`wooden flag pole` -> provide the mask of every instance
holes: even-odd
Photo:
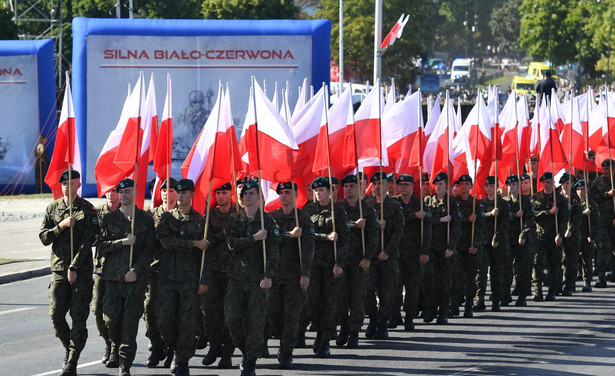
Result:
[[[476,159],[477,152],[476,147],[477,149],[477,143],[475,147],[474,164],[474,177],[473,192],[472,215],[475,216],[476,212],[476,185],[477,183],[476,179],[477,173],[477,157]],[[478,100],[482,100],[481,96],[481,92],[479,88],[477,97],[477,101],[478,123],[480,123],[480,106]],[[474,242],[475,222],[476,221],[472,221],[471,230],[471,238],[470,247],[473,247]],[[480,124],[477,124],[476,131],[475,130],[476,136],[476,140],[478,140],[479,134],[479,128]]]
[[[446,190],[447,198],[447,216],[450,216],[450,166],[449,161],[450,157],[449,153],[450,145],[450,139],[449,141],[450,133],[449,129],[450,127],[450,123],[448,107],[449,103],[449,93],[447,89],[446,94],[445,104],[446,118],[446,141],[447,139],[446,148],[446,154],[447,176]],[[450,220],[447,224],[447,247],[450,242]]]
[[[291,181],[292,191],[293,191],[294,211],[295,221],[296,227],[299,227],[299,223],[298,212],[296,197],[297,193],[294,182]],[[300,267],[302,271],[303,269],[302,250],[301,237],[297,238]]]
[[[517,108],[517,93],[513,90],[515,109],[515,122],[516,120],[515,129],[515,148],[517,172],[519,179],[517,183],[518,185],[518,193],[519,207],[522,212],[522,192],[520,184],[521,182],[520,180],[521,174],[519,156],[519,147],[518,132],[519,122]],[[519,217],[520,223],[520,229],[522,232],[523,226],[523,216]]]
[[[73,207],[72,196],[73,196],[72,189],[72,166],[70,162],[68,165],[68,180],[69,178],[68,185],[68,196],[69,204],[68,202],[69,210],[69,216],[72,217],[73,215],[73,210],[72,205]],[[74,230],[72,226],[70,228],[70,238],[71,260],[72,264],[74,257]],[[69,140],[69,151],[70,149],[70,134],[68,138]],[[69,128],[70,131],[70,127]]]
[[[378,137],[379,147],[379,175],[381,200],[380,201],[380,219],[383,220],[384,218],[384,204],[385,194],[384,183],[382,180],[383,169],[382,158],[383,154],[382,145],[382,134],[381,111],[382,113],[381,104],[381,100],[382,96],[380,79],[378,79],[376,84],[378,92],[378,106],[379,112],[378,121],[379,139]],[[381,251],[384,252],[384,229],[380,225],[381,237],[380,235],[381,245]]]
[[[360,173],[361,173],[358,160],[358,155],[356,145],[357,145],[356,138],[356,132],[352,132],[353,137],[355,160],[355,165],[358,173],[357,174],[359,190],[358,204],[359,208],[359,219],[363,219],[363,213],[362,204],[364,191],[361,186],[362,180],[360,177]],[[361,227],[362,252],[363,259],[365,256],[366,249],[365,244],[365,229]],[[354,112],[351,111],[352,117],[352,125],[354,128]],[[352,91],[352,85],[349,81],[349,86],[350,94]],[[350,103],[352,106],[352,99]],[[351,94],[351,99],[353,95]]]
[[[551,140],[547,141],[551,143],[550,151],[551,153],[551,172],[553,176],[554,174],[553,153],[553,146]],[[548,125],[550,130],[552,120],[551,117],[550,104],[551,106],[550,100],[547,99],[547,103],[548,115],[549,124]],[[559,234],[558,213],[554,216],[555,222],[556,237]],[[554,182],[553,183],[553,207],[557,208],[556,203],[556,192]],[[553,179],[554,181],[554,176]]]
[[[206,211],[205,216],[206,220],[205,223],[203,239],[207,239],[208,234],[208,230],[210,218],[211,200],[212,196],[212,192],[213,178],[210,178],[209,190],[206,203]],[[203,250],[202,252],[199,279],[202,277],[204,268],[205,260],[205,256],[206,250]]]
[[[329,141],[328,118],[328,97],[329,96],[325,95],[324,106],[325,120],[326,118],[325,127],[326,140],[327,152],[327,167],[329,183],[329,191],[331,211],[332,227],[332,231],[335,232],[336,230],[335,216],[333,194],[331,167],[330,148]],[[333,241],[334,249],[334,261],[338,260],[337,259],[337,241]],[[328,93],[328,89],[325,84],[325,93]]]

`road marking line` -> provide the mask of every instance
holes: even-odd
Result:
[[[77,368],[83,368],[94,365],[99,364],[101,364],[101,361],[99,360],[95,361],[94,361],[87,363],[78,365]],[[51,371],[34,375],[32,376],[44,376],[56,374],[62,372],[62,369],[58,369],[58,370]]]
[[[27,307],[25,308],[21,308],[10,310],[0,312],[0,315],[6,314],[20,312],[35,309],[34,307]]]

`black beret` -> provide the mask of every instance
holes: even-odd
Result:
[[[412,175],[406,174],[401,174],[398,178],[396,182],[398,184],[402,182],[405,182],[414,183],[414,179]]]
[[[456,180],[452,182],[453,187],[455,185],[459,185],[459,180]]]
[[[246,180],[241,189],[240,193],[240,197],[243,197],[244,194],[247,190],[252,189],[256,189],[258,193],[259,188],[259,184],[253,180],[249,179],[250,180]]]
[[[533,154],[532,154],[530,158],[530,161],[533,162],[539,162],[539,159],[537,155]]]
[[[393,173],[389,173],[387,176],[387,181],[391,182],[394,181],[395,177],[395,174]]]
[[[463,175],[461,175],[458,180],[460,182],[468,182],[472,183],[473,181],[471,177],[469,175],[465,174]]]
[[[553,179],[553,174],[550,172],[544,172],[542,176],[539,179],[540,182],[543,182],[544,180]]]
[[[486,179],[485,185],[489,184],[496,184],[496,180],[495,176],[488,176]]]
[[[215,189],[217,191],[221,191],[230,190],[228,191],[232,190],[232,187],[230,182],[228,182],[224,184]]]
[[[359,178],[357,179],[368,180],[368,176],[363,172],[358,172],[357,177]]]
[[[120,189],[131,188],[129,187],[134,187],[134,181],[131,179],[126,178],[126,179],[121,180],[116,187],[116,191],[119,191]]]
[[[171,178],[168,179],[169,181],[169,187],[173,189],[176,189],[177,184],[177,180],[171,177]],[[167,187],[167,180],[166,178],[162,183],[160,190],[161,189],[166,189]]]
[[[429,179],[429,174],[426,173],[422,175],[422,181],[424,182],[428,182],[430,178]]]
[[[559,183],[560,184],[565,183],[563,182],[568,182],[570,179],[570,174],[568,172],[564,172],[560,178]]]
[[[180,192],[183,191],[190,191],[195,189],[194,182],[190,179],[181,179],[176,185],[176,191]]]
[[[356,175],[353,175],[351,174],[344,177],[341,182],[342,184],[343,185],[347,183],[354,183],[358,184],[358,180]]]
[[[382,171],[383,172],[378,171],[380,172],[375,172],[370,179],[370,182],[373,182],[387,179],[387,175],[386,173]]]
[[[505,182],[506,185],[510,185],[510,184],[515,182],[519,182],[519,177],[516,175],[512,175],[508,176]]]
[[[67,168],[61,175],[59,179],[59,183],[70,180],[69,179],[69,171]],[[72,170],[71,173],[71,178],[73,179],[80,178],[80,175],[79,171],[75,170]]]
[[[580,187],[587,187],[587,185],[584,179],[580,179],[575,183],[573,187],[575,190],[579,188]]]
[[[338,185],[340,185],[340,183],[339,179],[334,176],[332,176],[331,179],[331,184]]]
[[[519,179],[521,180],[519,181],[523,181],[531,179],[530,178],[529,174],[525,173],[526,174],[522,174]]]
[[[442,172],[439,172],[434,178],[432,183],[434,183],[442,181],[448,181],[448,177],[446,173]]]
[[[601,164],[602,167],[608,167],[610,162],[612,165],[612,160],[607,158],[608,159],[603,160]]]
[[[328,189],[330,189],[330,186],[328,177],[324,177],[320,176],[322,177],[318,177],[312,182],[311,187],[313,189],[319,188],[320,187],[324,187]]]
[[[286,189],[294,190],[296,192],[298,188],[296,183],[291,182],[279,182],[276,188],[276,193],[279,194],[280,194],[281,190]]]
[[[154,189],[155,185],[157,179],[155,178],[153,179],[149,182],[148,187],[149,191],[152,191]]]
[[[245,178],[241,178],[243,179],[237,179],[236,182],[236,186],[237,186],[241,185],[245,183],[247,179]]]

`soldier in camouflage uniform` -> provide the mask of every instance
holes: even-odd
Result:
[[[464,317],[469,318],[473,317],[473,311],[472,307],[475,295],[477,290],[476,279],[479,261],[481,260],[480,241],[480,233],[484,220],[484,215],[481,201],[474,198],[470,193],[473,186],[472,178],[468,175],[460,175],[458,183],[460,192],[459,197],[456,198],[461,215],[461,232],[457,248],[458,253],[455,258],[452,273],[451,304],[450,310],[453,316],[459,315],[460,298],[464,300]]]
[[[384,242],[379,242],[376,247],[376,254],[372,257],[369,277],[369,281],[365,306],[370,321],[365,333],[367,338],[382,339],[388,338],[388,325],[391,315],[397,289],[399,272],[399,243],[403,235],[404,219],[399,201],[389,197],[385,191],[386,187],[381,185],[387,184],[386,173],[376,172],[369,180],[373,184],[374,202],[377,212],[380,216],[379,225],[380,240],[384,239]],[[375,299],[378,295],[378,305]]]
[[[173,357],[173,349],[166,344],[160,332],[155,312],[156,302],[158,294],[158,286],[159,264],[160,256],[164,250],[162,244],[157,239],[153,253],[153,260],[147,273],[147,288],[144,306],[144,312],[143,316],[147,329],[145,334],[150,340],[152,350],[146,364],[150,368],[158,366],[159,362],[166,359],[164,366],[168,368],[171,364]],[[162,205],[148,210],[154,220],[154,224],[157,234],[162,215],[176,207],[177,194],[176,187],[177,182],[174,178],[170,178],[162,183],[160,187],[162,201]]]
[[[544,281],[549,287],[548,294],[546,300],[553,301],[562,284],[562,247],[564,235],[567,227],[569,212],[566,198],[555,192],[552,173],[546,172],[539,178],[544,189],[532,196],[532,204],[535,210],[536,238],[534,243],[535,251],[533,282],[535,291],[533,301],[543,301],[542,285]],[[544,274],[545,265],[548,271],[548,281]]]
[[[103,316],[103,305],[105,286],[104,282],[101,277],[104,259],[98,247],[96,247],[96,251],[94,257],[94,283],[92,305],[92,311],[95,317],[95,321],[99,334],[106,342],[105,352],[101,361],[104,365],[109,360],[112,345],[109,338],[108,331]],[[97,207],[97,220],[100,225],[105,215],[118,209],[120,205],[119,198],[115,189],[106,193],[107,202]],[[114,348],[117,350],[117,346]]]
[[[207,251],[208,256],[211,260],[210,269],[209,287],[206,293],[201,298],[201,309],[205,318],[205,325],[210,344],[209,350],[202,361],[202,365],[212,365],[220,356],[219,368],[232,368],[231,358],[235,348],[225,323],[224,310],[224,300],[226,289],[228,285],[228,268],[231,255],[224,236],[232,215],[236,213],[236,206],[231,202],[232,194],[232,188],[229,182],[215,189],[215,195],[218,206],[210,210],[209,217],[208,239],[211,243]]]
[[[77,362],[87,340],[87,320],[89,313],[89,306],[92,296],[92,248],[98,229],[98,225],[95,208],[87,201],[77,196],[77,190],[81,186],[79,171],[72,170],[71,180],[67,169],[60,177],[59,181],[62,185],[63,196],[48,206],[39,233],[39,237],[43,245],[52,245],[51,258],[51,282],[49,286],[50,314],[56,335],[66,350],[62,376],[71,376],[76,375]],[[69,327],[66,316],[69,311],[72,319],[72,328]],[[72,200],[72,216],[70,216],[69,202],[69,189]],[[73,254],[71,259],[71,232],[72,227],[72,236]]]
[[[156,306],[156,313],[160,330],[164,339],[168,345],[174,349],[176,370],[170,369],[177,376],[189,376],[188,362],[195,352],[195,341],[199,300],[197,294],[202,295],[206,292],[209,282],[209,270],[206,266],[208,259],[204,253],[209,245],[209,240],[203,239],[205,222],[201,214],[194,210],[191,205],[194,194],[194,182],[189,179],[183,179],[176,183],[177,199],[177,207],[162,215],[158,229],[158,238],[164,249],[160,255],[159,288]]]
[[[315,251],[310,273],[310,285],[308,289],[308,308],[311,320],[317,330],[317,334],[314,344],[313,349],[317,357],[326,357],[330,356],[329,342],[336,328],[336,283],[343,271],[342,267],[345,263],[348,241],[348,232],[349,224],[345,211],[341,205],[334,203],[335,223],[335,232],[333,227],[331,211],[331,193],[329,181],[327,177],[319,177],[313,181],[312,186],[316,196],[316,201],[304,207],[304,211],[311,217],[315,231]],[[335,244],[337,248],[337,257],[334,256],[334,248]]]
[[[507,202],[497,194],[496,187],[496,180],[495,176],[488,176],[486,180],[485,188],[487,196],[482,199],[482,208],[485,218],[484,224],[481,230],[481,260],[479,264],[479,268],[477,280],[477,306],[480,311],[485,307],[484,303],[487,281],[487,270],[489,270],[489,276],[492,298],[492,305],[491,310],[495,312],[500,311],[500,303],[503,297],[502,280],[502,271],[505,261],[508,249],[508,235],[511,217],[510,209]]]
[[[571,190],[572,186],[571,178],[569,173],[565,172],[560,179],[559,193],[563,195],[569,202],[568,209],[570,212],[563,243],[564,253],[563,259],[564,277],[564,286],[562,292],[562,296],[571,296],[576,288],[576,281],[578,269],[578,259],[580,247],[580,233],[579,229],[582,221],[582,212],[580,200],[575,191]]]
[[[268,316],[269,322],[273,335],[280,339],[280,347],[278,353],[278,360],[282,369],[290,369],[292,362],[292,355],[298,336],[298,323],[302,305],[309,285],[309,272],[314,252],[314,235],[315,231],[310,218],[304,211],[297,209],[295,218],[295,209],[297,186],[293,182],[278,183],[276,190],[282,207],[270,213],[277,224],[280,232],[279,257],[279,262],[274,271],[271,290],[269,295]],[[301,250],[299,250],[299,241],[301,245]]]
[[[596,177],[590,185],[589,197],[598,204],[600,215],[599,227],[600,235],[600,239],[597,245],[598,246],[596,258],[596,270],[598,274],[599,281],[595,283],[594,287],[603,288],[607,286],[606,273],[613,269],[613,254],[615,251],[615,220],[614,201],[615,191],[612,187],[611,178],[611,170],[615,168],[615,161],[606,159],[601,164],[604,175]]]
[[[365,318],[365,300],[371,259],[374,255],[378,239],[378,224],[376,214],[372,206],[363,200],[360,200],[362,217],[359,208],[359,197],[360,193],[357,175],[348,175],[342,179],[342,183],[345,199],[340,202],[341,206],[345,209],[350,225],[348,247],[344,269],[344,273],[340,276],[337,293],[337,314],[341,327],[336,343],[340,348],[348,343],[348,348],[358,348],[358,334]]]
[[[114,346],[119,345],[119,360],[113,350],[106,366],[110,368],[120,367],[119,374],[123,376],[130,375],[130,368],[134,360],[137,348],[136,338],[140,319],[143,313],[146,284],[147,270],[151,262],[155,239],[153,220],[145,211],[134,207],[134,181],[130,179],[123,179],[116,188],[121,204],[119,209],[106,215],[102,220],[100,239],[98,245],[105,260],[103,266],[102,278],[105,282],[105,293],[103,307],[103,314],[111,341]],[[134,233],[131,233],[131,221],[134,215]],[[132,244],[132,263],[130,258]]]
[[[424,322],[432,322],[438,308],[437,324],[446,324],[451,285],[453,257],[457,248],[461,229],[461,215],[457,201],[448,195],[447,191],[448,177],[446,173],[441,172],[434,177],[433,182],[435,189],[435,194],[425,197],[425,205],[432,214],[432,235],[429,254],[429,260],[424,266],[424,278],[423,282],[425,315]]]
[[[242,371],[241,375],[246,376],[255,375],[255,367],[256,361],[262,354],[265,321],[267,309],[267,299],[268,291],[272,285],[271,279],[279,257],[278,249],[279,231],[273,219],[267,214],[263,213],[264,224],[261,219],[259,204],[259,184],[248,179],[244,184],[239,194],[244,206],[236,214],[232,216],[226,233],[226,240],[231,253],[231,257],[228,273],[229,281],[225,299],[225,316],[231,337],[243,355],[240,367]],[[263,249],[263,239],[265,244],[266,249]]]
[[[580,252],[582,271],[582,277],[584,282],[584,286],[581,292],[592,292],[591,284],[593,274],[593,262],[596,252],[596,239],[599,239],[600,233],[600,214],[597,204],[587,198],[587,191],[589,187],[583,179],[575,183],[573,188],[576,192],[580,199],[582,214],[582,222],[580,226]]]
[[[399,244],[400,259],[399,257],[400,282],[396,293],[401,302],[401,289],[405,287],[405,298],[403,308],[405,313],[404,330],[409,331],[414,329],[413,317],[417,314],[420,285],[422,274],[422,267],[429,259],[429,251],[431,240],[431,214],[426,207],[423,207],[420,196],[413,195],[414,187],[414,179],[411,175],[401,174],[396,182],[399,195],[395,198],[401,206],[405,222],[402,238]],[[400,309],[396,305],[394,309]]]
[[[503,198],[507,202],[509,206],[513,217],[510,224],[509,231],[509,244],[510,256],[508,259],[508,263],[504,265],[503,273],[503,288],[504,296],[510,296],[510,289],[512,284],[513,274],[513,262],[514,264],[514,271],[517,277],[518,298],[515,306],[527,306],[526,298],[531,295],[531,278],[532,254],[533,250],[532,245],[532,234],[534,227],[534,210],[531,204],[530,197],[526,195],[519,196],[519,179],[517,175],[512,175],[507,178],[506,183],[508,187],[509,195]]]

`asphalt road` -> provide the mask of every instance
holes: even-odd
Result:
[[[361,348],[356,350],[332,348],[332,357],[328,359],[316,359],[310,349],[295,350],[295,368],[291,371],[279,371],[275,358],[261,359],[257,364],[258,375],[459,375],[615,375],[615,287],[568,297],[561,297],[555,302],[529,303],[528,307],[504,307],[500,313],[485,312],[476,314],[474,319],[454,318],[445,326],[418,322],[416,331],[408,333],[398,329],[390,330],[390,339],[386,341],[365,340],[361,334]],[[50,280],[47,276],[0,286],[0,374],[13,376],[28,375],[59,375],[64,351],[55,337],[48,314],[47,286]],[[97,335],[91,314],[88,325],[90,337],[80,360],[79,375],[115,375],[118,371],[105,368],[99,361],[103,348],[103,342]],[[138,352],[132,371],[132,375],[155,375],[170,374],[167,368],[148,369],[144,365],[148,355],[143,321],[138,336]],[[238,369],[224,370],[200,365],[206,350],[199,350],[190,363],[192,375],[239,375]],[[269,340],[271,354],[277,353],[278,340]],[[236,366],[240,360],[237,354],[232,360]],[[307,333],[311,343],[315,333]]]

